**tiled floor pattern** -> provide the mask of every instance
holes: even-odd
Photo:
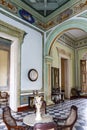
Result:
[[[65,103],[61,103],[47,107],[47,113],[48,113],[54,117],[67,117],[68,113],[69,115],[71,105],[76,105],[78,108],[78,118],[77,122],[76,122],[74,127],[73,130],[87,130],[87,99],[78,99],[74,100],[68,100],[63,102]],[[33,111],[26,111],[28,112],[23,112],[13,113],[12,111],[13,116],[16,118],[21,119],[25,116],[29,114],[33,113]],[[2,117],[0,117],[0,130],[7,130],[7,129],[4,123],[3,122]],[[2,109],[0,109],[0,114],[2,111]]]

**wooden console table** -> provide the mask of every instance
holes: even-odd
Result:
[[[53,94],[52,95],[52,100],[55,102],[53,103],[58,103],[62,101],[63,103],[64,101],[64,92],[57,92]]]

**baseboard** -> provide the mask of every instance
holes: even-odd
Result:
[[[78,97],[76,96],[74,96],[70,97],[70,100],[80,98],[87,98],[87,95],[82,95]]]
[[[24,106],[22,106],[18,107],[18,112],[29,111],[34,111],[36,109],[32,107],[31,107],[28,105]]]
[[[28,105],[26,106],[22,106],[18,107],[18,112],[29,110],[29,106]]]

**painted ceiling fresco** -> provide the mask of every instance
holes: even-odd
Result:
[[[46,16],[48,17],[45,17],[40,14],[39,15],[39,11],[37,14],[37,11],[33,10],[34,9],[30,7],[29,4],[25,3],[27,1],[25,0],[0,0],[0,6],[1,8],[6,10],[14,15],[27,22],[45,31],[48,30],[64,21],[76,15],[77,14],[78,14],[82,11],[86,10],[87,6],[87,0],[79,0],[78,2],[74,2],[74,4],[69,3],[72,1],[68,0],[68,2],[66,1],[69,6],[66,6],[62,4],[61,6],[63,6],[59,8],[62,10],[61,11],[57,10],[57,9],[53,11],[52,9],[52,13],[49,15]],[[40,0],[34,0],[32,1],[37,1],[37,2]],[[62,7],[64,6],[67,8],[64,8]],[[82,17],[82,15],[79,16]],[[42,1],[43,3],[43,0]],[[63,0],[62,1],[63,3]]]

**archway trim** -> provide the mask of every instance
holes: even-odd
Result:
[[[50,49],[53,43],[56,39],[56,38],[66,31],[67,30],[74,29],[75,28],[83,30],[87,32],[87,20],[84,18],[75,18],[70,20],[69,20],[59,25],[57,26],[59,27],[55,27],[57,28],[53,30],[48,37],[45,46],[46,44],[45,49],[45,55],[49,55],[50,51]]]

